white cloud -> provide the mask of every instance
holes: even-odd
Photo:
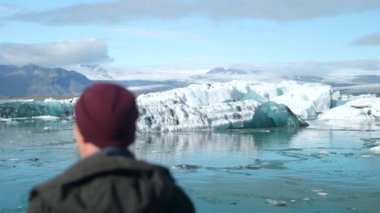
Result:
[[[376,33],[368,35],[359,38],[355,40],[352,44],[355,45],[380,45],[380,33]]]
[[[147,18],[173,19],[195,15],[209,18],[215,20],[219,20],[239,18],[255,18],[285,21],[291,21],[308,19],[318,17],[333,16],[343,14],[362,12],[368,10],[380,10],[380,1],[376,0],[320,0],[316,1],[296,0],[195,0],[164,0],[160,1],[154,0],[114,0],[112,1],[104,1],[93,3],[82,4],[43,11],[20,12],[8,18],[12,20],[18,20],[48,24],[77,24],[100,23],[113,23],[128,20]]]
[[[127,36],[141,37],[158,39],[173,40],[197,41],[202,40],[201,36],[195,34],[187,33],[182,32],[173,30],[151,29],[145,28],[135,28],[129,27],[125,28],[121,27],[115,27],[109,26],[111,27],[106,27],[105,29],[110,31],[120,33]]]
[[[4,43],[0,44],[0,64],[12,64],[16,65],[35,64],[43,66],[60,66],[77,64],[82,63],[97,63],[109,61],[110,59],[107,52],[107,45],[103,40],[97,39],[89,39],[87,40],[80,40],[62,41],[51,43],[30,44],[18,43]]]

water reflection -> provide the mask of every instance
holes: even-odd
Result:
[[[236,169],[261,167],[259,168],[275,168],[278,162],[267,162],[272,161],[285,160],[286,156],[285,157],[273,151],[288,149],[291,142],[296,135],[303,131],[302,129],[292,128],[287,129],[236,130],[222,131],[186,132],[176,132],[148,134],[142,134],[138,136],[135,144],[131,149],[135,154],[137,158],[144,159],[166,165],[170,167],[183,169],[197,167],[213,169],[225,169],[232,168]]]
[[[260,212],[336,212],[340,212],[352,209],[359,211],[376,212],[380,209],[374,206],[380,198],[380,191],[376,187],[380,181],[380,173],[377,168],[378,162],[378,156],[369,154],[368,147],[378,143],[380,136],[380,131],[362,131],[354,130],[317,128],[313,126],[311,128],[293,129],[233,130],[229,131],[164,133],[139,135],[133,150],[138,158],[144,159],[166,165],[172,169],[173,173],[195,202],[198,209],[202,212],[250,212],[254,210]]]
[[[153,150],[162,153],[169,153],[179,155],[186,153],[196,152],[204,150],[215,152],[221,151],[228,152],[255,153],[259,147],[260,149],[271,148],[272,146],[281,147],[287,147],[295,135],[303,129],[297,128],[291,128],[287,129],[277,129],[247,130],[212,131],[196,132],[176,132],[140,134],[136,141],[136,152],[140,154],[148,150]]]
[[[29,120],[20,120],[16,122],[0,122],[0,191],[8,196],[0,196],[0,212],[25,212],[29,191],[32,186],[48,179],[61,172],[77,159],[76,158],[72,133],[72,122],[63,120],[51,121]]]

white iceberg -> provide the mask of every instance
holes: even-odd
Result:
[[[213,84],[193,85],[186,88],[182,88],[160,93],[152,93],[138,96],[137,100],[137,104],[140,111],[140,117],[137,124],[139,131],[167,131],[190,130],[201,129],[222,128],[226,128],[232,125],[238,127],[245,120],[251,119],[254,113],[255,108],[262,102],[267,100],[253,91],[249,91],[249,87],[242,87],[243,85],[238,82],[232,82],[227,84],[217,83]]]
[[[347,102],[346,104],[342,105],[325,112],[319,116],[319,120],[363,120],[361,121],[380,120],[380,98],[363,98]]]
[[[304,119],[316,119],[319,114],[330,109],[331,108],[332,92],[332,88],[327,85],[323,85],[315,83],[310,83],[300,84],[293,81],[285,81],[278,84],[278,90],[282,91],[283,94],[275,97],[270,100],[278,103],[287,105],[294,113],[300,116]]]
[[[370,148],[370,151],[374,153],[375,154],[380,154],[380,145],[372,148]]]
[[[140,117],[137,124],[139,132],[154,131],[171,131],[205,129],[216,129],[245,128],[247,123],[251,122],[258,107],[265,103],[271,101],[279,103],[284,102],[290,108],[288,116],[280,122],[272,122],[272,124],[277,123],[288,123],[292,125],[298,122],[290,122],[293,118],[298,119],[292,112],[307,119],[315,117],[317,113],[329,109],[331,102],[331,87],[319,84],[300,84],[293,81],[286,81],[279,84],[271,83],[255,83],[243,81],[234,81],[226,83],[220,83],[196,85],[164,92],[141,95],[137,98],[137,102],[140,112]],[[279,113],[288,112],[285,110],[280,111],[278,106],[272,103],[270,107],[274,107]],[[307,92],[313,93],[307,97]],[[269,119],[274,119],[272,114]]]

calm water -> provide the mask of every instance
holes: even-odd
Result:
[[[380,144],[380,132],[376,123],[367,124],[363,126],[332,128],[324,124],[316,123],[305,129],[240,130],[217,132],[195,132],[139,135],[135,144],[131,149],[138,158],[165,165],[170,168],[178,182],[188,192],[195,204],[198,212],[380,212],[380,156],[369,152],[369,148]],[[0,122],[0,212],[25,212],[28,194],[31,187],[59,173],[77,160],[72,134],[72,123],[68,121],[21,121],[17,123]]]

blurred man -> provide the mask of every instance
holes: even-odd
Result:
[[[75,120],[74,133],[79,153],[82,159],[62,174],[48,182],[34,188],[30,195],[28,212],[89,212],[93,213],[99,212],[194,212],[194,207],[187,195],[177,185],[167,169],[160,166],[136,160],[126,147],[134,142],[138,112],[134,96],[124,88],[113,84],[101,83],[86,89],[75,105]]]

